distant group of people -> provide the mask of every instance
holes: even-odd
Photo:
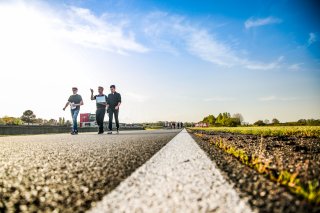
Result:
[[[109,117],[108,130],[108,134],[112,134],[113,128],[112,130],[113,118],[114,116],[116,124],[116,130],[119,134],[119,110],[121,103],[121,97],[120,93],[117,93],[115,85],[111,85],[110,88],[111,93],[108,96],[103,93],[104,89],[101,85],[98,88],[98,94],[94,96],[94,90],[90,88],[91,94],[91,100],[96,100],[96,121],[99,128],[98,134],[104,134],[104,117],[106,112],[108,113]],[[77,118],[80,110],[80,106],[84,104],[82,97],[78,93],[78,88],[73,86],[72,90],[73,94],[69,98],[63,110],[70,106],[71,110],[71,114],[73,123],[71,134],[74,135],[78,134]]]
[[[178,129],[183,128],[183,123],[181,122],[174,122],[170,123],[171,130],[172,129]]]

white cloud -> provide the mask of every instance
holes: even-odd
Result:
[[[188,49],[191,53],[203,59],[203,60],[211,62],[218,65],[223,66],[230,67],[235,65],[241,61],[235,54],[231,48],[209,35],[205,30],[199,30],[191,28],[189,36],[186,41]]]
[[[273,17],[269,16],[271,17],[261,18],[256,18],[256,19],[252,17],[245,21],[244,25],[246,29],[249,29],[253,27],[257,27],[266,25],[277,24],[281,23],[282,21],[281,19]]]
[[[315,33],[311,32],[310,34],[309,32],[308,44],[309,46],[315,42],[317,41],[317,35]]]
[[[279,97],[271,95],[272,96],[261,97],[257,99],[260,101],[264,101],[262,102],[271,101],[293,101],[299,99],[295,97]]]
[[[12,25],[12,22],[17,22],[18,26],[24,25],[21,30],[26,30],[26,28],[30,27],[28,34],[35,33],[39,31],[45,32],[46,34],[65,41],[78,44],[86,47],[124,54],[131,52],[146,52],[148,49],[136,41],[134,33],[126,29],[125,21],[122,19],[115,23],[111,23],[107,18],[107,13],[100,16],[95,15],[88,9],[73,7],[66,7],[53,9],[43,4],[26,4],[22,2],[7,4],[0,4],[4,23]],[[10,16],[8,11],[14,12]],[[21,14],[26,15],[23,19]]]
[[[301,65],[305,64],[303,63],[296,63],[291,65],[287,68],[290,70],[297,71],[301,70]]]
[[[245,67],[249,69],[258,70],[271,70],[279,67],[284,58],[285,57],[281,56],[276,60],[274,61],[269,63],[255,62],[245,62]]]
[[[278,59],[268,63],[251,60],[242,56],[243,50],[239,51],[234,50],[231,46],[219,40],[211,33],[210,33],[205,29],[187,21],[187,19],[182,16],[171,15],[167,13],[160,12],[150,13],[148,17],[147,15],[145,26],[146,26],[144,31],[151,39],[155,39],[158,43],[162,43],[158,41],[165,41],[167,45],[171,44],[171,49],[178,50],[176,49],[184,50],[193,55],[201,59],[223,67],[233,67],[238,66],[254,70],[269,70],[278,68],[282,60],[282,56]]]
[[[134,34],[130,31],[127,33],[125,33],[126,30],[124,26],[119,23],[111,23],[103,18],[107,15],[103,15],[100,17],[95,16],[90,10],[82,8],[72,7],[67,10],[67,15],[65,19],[60,21],[61,27],[60,31],[62,36],[74,42],[88,47],[111,51],[111,52],[126,53],[130,51],[137,52],[146,52],[147,48],[137,42],[136,42]]]

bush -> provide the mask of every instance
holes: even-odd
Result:
[[[259,126],[265,126],[266,124],[261,120],[259,120],[255,122],[254,125]]]

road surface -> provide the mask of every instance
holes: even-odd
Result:
[[[215,165],[199,147],[186,130],[158,130],[154,131],[133,131],[123,132],[119,135],[99,135],[90,133],[74,136],[63,134],[49,135],[0,137],[0,211],[51,212],[153,212],[218,212],[222,213],[229,212],[248,213],[253,211],[246,202],[240,199],[237,193],[233,188],[223,177]]]
[[[84,133],[74,136],[66,134],[0,137],[0,212],[7,211],[25,211],[30,212],[38,210],[42,211],[71,212],[81,212],[89,209],[106,194],[116,187],[119,183],[131,174],[135,169],[143,164],[158,151],[178,133],[178,131],[130,131],[123,132],[119,135],[99,135],[92,133]]]

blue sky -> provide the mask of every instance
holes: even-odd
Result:
[[[72,86],[77,85],[86,102],[81,112],[94,112],[95,106],[89,99],[89,89],[101,85],[107,88],[111,84],[116,84],[125,99],[119,116],[123,122],[136,122],[165,120],[198,121],[207,115],[227,111],[232,113],[242,113],[247,122],[253,122],[259,119],[271,119],[275,117],[283,121],[292,121],[301,118],[320,118],[320,32],[319,15],[316,15],[317,1],[200,1],[182,1],[122,0],[118,1],[78,0],[70,1],[1,1],[0,6],[0,46],[0,55],[4,62],[0,64],[0,74],[10,80],[0,85],[2,99],[0,116],[7,115],[20,116],[25,109],[33,109],[39,117],[53,118],[70,116],[61,110]],[[18,98],[10,94],[18,94],[22,90],[26,95]],[[12,88],[11,92],[7,93],[7,88]]]

